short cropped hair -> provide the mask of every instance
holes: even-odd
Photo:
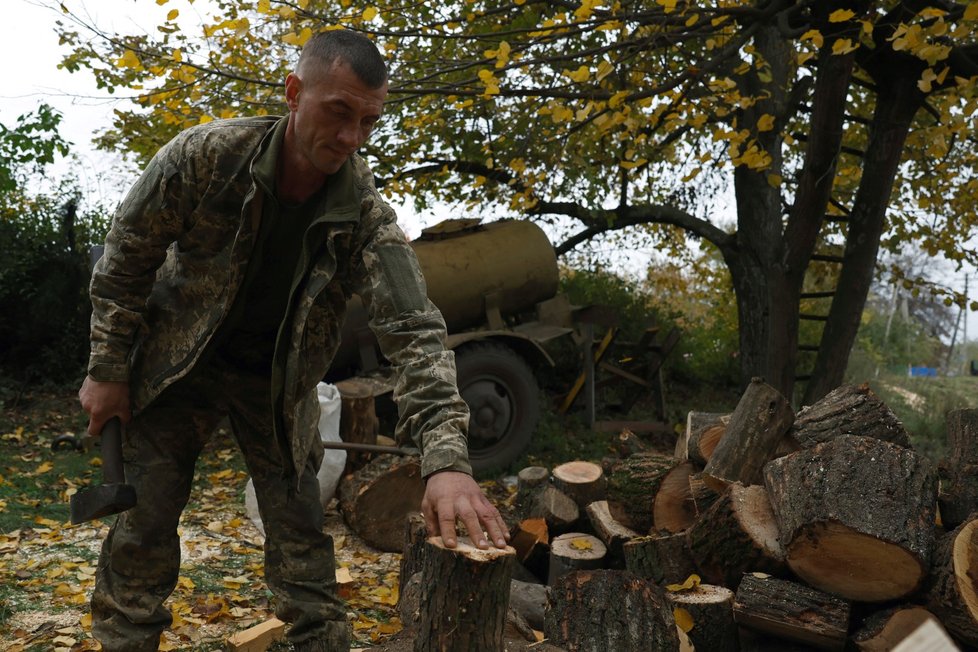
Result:
[[[359,79],[371,89],[380,88],[388,79],[388,72],[386,64],[377,47],[370,39],[356,32],[342,29],[322,32],[309,39],[303,48],[296,69],[300,76],[310,64],[316,65],[319,70],[327,70],[338,60],[348,64]]]

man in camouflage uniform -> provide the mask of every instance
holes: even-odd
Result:
[[[128,424],[123,448],[128,482],[135,486],[140,504],[119,516],[103,544],[92,603],[94,633],[107,651],[157,650],[161,632],[172,620],[163,603],[177,582],[179,567],[178,519],[189,498],[195,460],[220,419],[227,416],[254,482],[266,534],[266,580],[276,599],[276,615],[292,624],[288,635],[298,651],[348,650],[350,638],[344,605],[337,595],[331,537],[325,535],[316,472],[324,455],[317,430],[319,410],[316,389],[336,350],[347,298],[358,292],[368,307],[370,323],[396,373],[394,395],[399,407],[398,438],[410,437],[421,451],[426,490],[422,507],[429,529],[454,547],[458,517],[481,546],[505,546],[505,524],[471,477],[466,448],[467,409],[457,393],[453,353],[444,349],[444,320],[428,299],[417,261],[389,206],[380,198],[366,163],[355,154],[379,119],[387,91],[387,71],[381,55],[368,39],[347,31],[330,31],[311,39],[284,85],[289,116],[214,121],[185,131],[159,151],[118,209],[91,284],[93,311],[89,373],[78,395],[95,435],[113,415]]]

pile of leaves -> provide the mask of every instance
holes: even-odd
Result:
[[[0,648],[12,652],[49,651],[74,652],[100,649],[91,635],[88,602],[94,583],[99,547],[114,517],[77,526],[69,525],[69,496],[101,480],[98,449],[92,445],[86,452],[63,448],[53,452],[51,444],[59,435],[84,433],[84,419],[71,392],[17,397],[16,406],[5,405],[0,428],[0,627]],[[243,495],[247,477],[241,457],[227,431],[220,430],[199,459],[191,501],[181,520],[182,560],[179,582],[167,605],[175,618],[161,645],[161,650],[223,650],[226,637],[273,617],[272,598],[263,581],[262,535],[246,514]],[[358,647],[378,646],[402,629],[397,615],[399,554],[377,552],[363,545],[345,526],[335,508],[327,510],[327,530],[333,535],[340,574],[352,579],[341,585]]]

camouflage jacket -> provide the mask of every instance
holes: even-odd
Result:
[[[141,411],[169,385],[188,374],[223,321],[241,284],[262,213],[263,193],[253,179],[252,164],[264,140],[282,133],[280,118],[268,117],[211,122],[182,132],[157,153],[117,210],[90,288],[92,303],[90,374],[98,380],[130,381],[133,413]],[[319,251],[305,252],[312,262],[293,293],[292,308],[277,341],[271,392],[283,409],[277,435],[299,474],[316,441],[319,410],[316,389],[336,352],[347,299],[355,292],[363,298],[375,334],[394,371],[394,397],[399,406],[398,441],[409,436],[423,453],[422,474],[448,469],[470,472],[466,449],[468,410],[457,392],[453,352],[444,348],[445,326],[440,313],[428,299],[418,263],[392,211],[376,191],[371,171],[356,155],[327,180],[326,207],[309,228],[318,230]]]

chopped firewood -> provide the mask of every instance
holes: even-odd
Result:
[[[539,493],[535,497],[527,515],[530,518],[543,518],[551,534],[563,533],[573,528],[580,518],[581,512],[576,503],[562,492],[552,485],[548,485]]]
[[[948,446],[948,453],[940,465],[940,484],[939,505],[941,520],[945,528],[951,529],[964,522],[972,512],[978,512],[978,409],[958,409],[948,413],[946,423]]]
[[[903,605],[877,612],[868,617],[858,631],[853,635],[852,640],[859,652],[888,652],[912,635],[927,621],[937,622],[935,615],[930,611],[923,607],[915,605]],[[943,632],[943,626],[937,625]]]
[[[653,501],[653,526],[656,531],[662,532],[677,533],[686,530],[694,521],[696,517],[696,509],[693,500],[689,477],[698,472],[697,467],[691,462],[687,461],[678,463],[665,474]]]
[[[720,584],[736,589],[744,573],[754,571],[778,574],[785,569],[785,553],[779,541],[778,528],[766,490],[760,485],[745,486],[736,483],[729,486],[709,510],[694,523],[686,533],[690,553],[703,578],[709,583]]]
[[[624,558],[623,547],[626,542],[640,535],[616,521],[610,512],[607,501],[595,501],[588,505],[586,511],[593,529],[608,549],[608,563],[611,568],[624,568]]]
[[[666,535],[653,535],[637,538],[625,543],[623,550],[627,569],[639,576],[649,579],[658,584],[667,584],[684,582],[690,575],[697,573],[697,569],[689,551],[685,532]]]
[[[926,621],[898,645],[892,648],[892,652],[961,652],[946,632],[934,619]]]
[[[676,457],[680,459],[688,459],[701,466],[705,465],[709,460],[714,450],[725,432],[731,416],[729,413],[718,413],[690,411],[687,415],[685,433],[679,438],[683,445],[677,445]]]
[[[548,468],[539,466],[532,466],[521,469],[517,476],[517,489],[514,499],[514,513],[517,520],[528,518],[532,507],[537,497],[550,483],[551,476]]]
[[[510,546],[514,548],[517,559],[522,566],[536,577],[545,578],[549,555],[549,533],[546,521],[542,518],[535,518],[531,519],[525,519],[515,526],[510,533]]]
[[[930,588],[927,595],[928,606],[940,619],[942,623],[952,635],[968,646],[978,647],[978,513],[974,513],[968,521],[945,535],[939,541],[934,555]]]
[[[440,537],[429,537],[423,554],[420,611],[414,648],[415,652],[468,652],[475,650],[502,652],[504,648],[504,634],[507,618],[512,567],[516,563],[514,550],[509,547],[504,549],[490,548],[484,550],[475,547],[467,537],[460,537],[456,548],[446,548]]]
[[[738,652],[738,629],[733,616],[734,592],[724,587],[705,584],[701,584],[689,590],[673,591],[666,590],[664,594],[667,603],[671,606],[677,625],[686,632],[695,649],[713,652]]]
[[[652,454],[632,457],[614,461],[608,472],[607,498],[610,512],[615,519],[623,525],[641,534],[648,534],[652,530],[654,521],[653,506],[656,495],[666,475],[676,466],[682,463],[669,456]]]
[[[847,601],[796,582],[781,580],[759,573],[745,575],[738,588],[733,606],[734,617],[737,623],[758,631],[826,650],[843,650],[846,644],[850,612],[850,606]]]
[[[274,617],[266,621],[230,636],[226,641],[226,649],[230,652],[264,652],[274,643],[285,639],[286,631],[286,623]]]
[[[690,487],[690,499],[693,505],[695,516],[699,516],[706,512],[719,497],[720,494],[713,490],[704,480],[702,472],[691,474],[688,479]]]
[[[381,455],[341,480],[339,494],[339,506],[344,519],[354,532],[370,546],[386,552],[401,552],[403,547],[405,522],[411,513],[419,512],[425,488],[421,475],[421,466],[418,458],[411,456]]]
[[[574,501],[582,513],[591,502],[605,499],[606,491],[606,480],[601,466],[592,462],[582,461],[572,461],[560,465],[554,468],[552,472],[553,482],[555,487]]]
[[[678,634],[672,614],[654,583],[626,571],[606,570],[572,572],[561,577],[551,589],[551,596],[545,616],[545,635],[552,644],[569,650],[607,652],[673,652],[679,648]]]
[[[651,451],[651,447],[645,442],[640,437],[630,430],[624,429],[619,434],[617,440],[617,451],[619,456],[623,458],[638,454],[645,454]]]
[[[704,470],[703,480],[719,494],[725,486],[733,482],[740,482],[745,485],[762,483],[762,470],[777,448],[778,444],[793,422],[794,414],[788,401],[774,388],[755,377],[746,389],[728,422],[725,433],[714,450]]]
[[[567,533],[557,537],[551,541],[548,580],[548,585],[552,586],[559,577],[576,570],[588,570],[602,568],[607,549],[603,542],[594,536],[582,533]]]
[[[809,448],[839,436],[848,435],[871,437],[906,447],[910,447],[909,435],[902,423],[889,407],[883,403],[867,384],[857,386],[853,385],[840,386],[812,405],[802,409],[798,414],[788,436],[802,448]]]
[[[861,602],[878,602],[899,599],[915,591],[925,580],[933,548],[937,487],[932,464],[909,449],[873,438],[844,435],[822,444],[773,460],[765,468],[765,481],[790,568],[800,578],[818,589]]]

